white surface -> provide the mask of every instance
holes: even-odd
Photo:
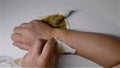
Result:
[[[71,0],[69,1],[65,0],[57,1],[51,0],[53,1],[47,0],[2,0],[2,2],[0,2],[2,6],[0,6],[2,11],[0,18],[2,20],[2,24],[1,22],[0,25],[2,29],[0,32],[2,32],[2,34],[0,34],[0,38],[3,38],[1,39],[0,40],[1,43],[0,48],[0,55],[5,55],[10,56],[16,58],[23,56],[25,52],[17,48],[12,45],[12,41],[10,38],[10,34],[11,36],[14,27],[17,26],[22,23],[31,21],[32,20],[36,18],[37,18],[51,14],[57,13],[60,12],[65,13],[70,10],[77,10],[77,12],[68,19],[72,29],[86,31],[104,33],[111,34],[113,35],[120,36],[120,24],[118,20],[119,5],[120,3],[117,2],[120,0]],[[88,66],[88,67],[93,66],[97,66],[97,65],[82,58],[80,58],[77,56],[63,56],[59,59],[60,65],[65,66],[65,65],[71,67]]]
[[[119,16],[118,21],[120,27],[120,25],[120,0],[119,1],[118,3],[119,5],[118,9],[119,7],[119,15],[118,13]],[[119,26],[119,30],[120,28]],[[120,29],[119,31],[120,33]]]
[[[2,9],[1,4],[1,0],[0,1],[0,41],[2,40],[2,38],[1,34],[2,36],[1,31],[2,33],[1,28],[1,22],[2,24],[1,20],[1,16],[2,18],[1,13],[1,7]],[[0,54],[2,49],[1,48],[1,46],[0,48]],[[2,42],[1,42],[0,42],[0,46],[2,45]]]

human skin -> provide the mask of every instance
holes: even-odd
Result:
[[[120,39],[118,38],[117,38],[102,34],[89,32],[84,32],[72,30],[60,29],[56,28],[52,28],[49,26],[38,20],[34,20],[28,23],[21,24],[20,26],[14,28],[14,33],[12,35],[12,40],[14,41],[13,44],[20,48],[24,50],[29,50],[31,46],[32,43],[37,39],[43,39],[47,40],[54,37],[58,37],[61,40],[68,44],[73,48],[77,50],[76,54],[84,57],[91,60],[104,67],[109,68],[115,66],[120,63]]]
[[[120,68],[120,64],[117,65],[111,68]]]
[[[32,46],[29,51],[23,58],[21,62],[21,67],[24,68],[54,68],[55,60],[56,62],[57,53],[55,52],[56,50],[56,42],[54,38],[53,38],[49,40],[44,43],[43,42],[42,40],[36,40]]]

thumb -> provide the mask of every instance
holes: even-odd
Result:
[[[45,60],[46,59],[47,59],[49,56],[50,58],[51,52],[52,54],[56,47],[56,41],[53,37],[52,39],[48,40],[43,48],[43,50],[41,56],[43,56]]]
[[[43,40],[36,40],[32,46],[31,47],[29,51],[31,53],[34,55],[40,55],[42,51],[44,45],[42,41]]]

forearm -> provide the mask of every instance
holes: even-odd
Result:
[[[82,56],[91,60],[105,67],[111,67],[119,63],[120,61],[120,40],[112,37],[100,34],[95,33],[81,32],[69,30],[57,29],[55,29],[56,33],[54,36],[57,37],[71,46],[71,47],[76,49],[77,51],[77,53],[75,54]]]

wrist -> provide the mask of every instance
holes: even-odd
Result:
[[[61,40],[65,39],[67,34],[67,30],[63,29],[55,28],[54,30],[53,28],[52,37],[56,37],[60,39]]]

